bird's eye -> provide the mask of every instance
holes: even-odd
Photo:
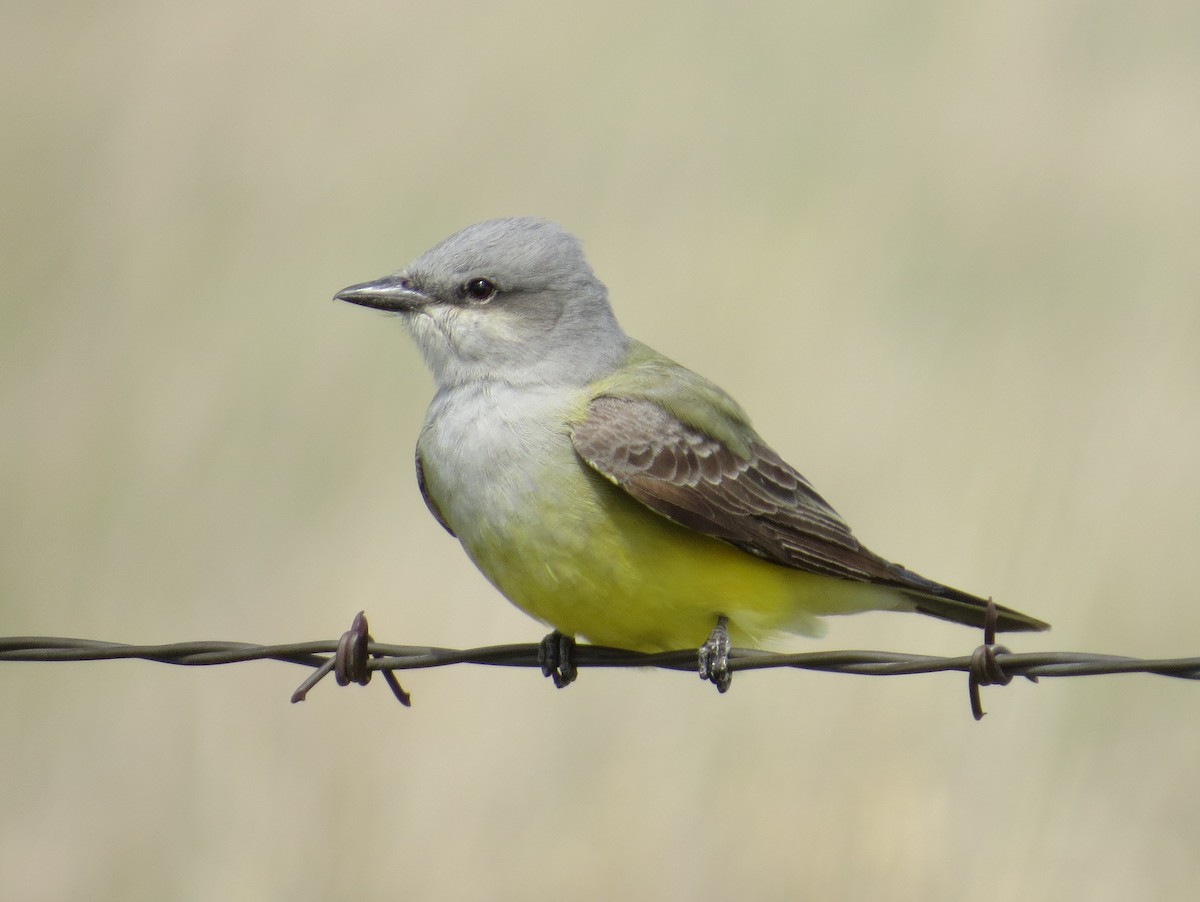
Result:
[[[495,284],[491,281],[485,278],[476,278],[468,281],[462,286],[462,290],[465,296],[477,302],[485,302],[490,300],[496,295],[498,290]]]

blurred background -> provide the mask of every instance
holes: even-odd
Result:
[[[460,226],[496,215],[548,215],[579,234],[628,331],[724,385],[874,549],[925,574],[1049,619],[1055,631],[1010,646],[1169,657],[1200,654],[1195,556],[1200,540],[1200,7],[1193,3],[717,3],[365,2],[7,3],[0,48],[0,632],[148,643],[211,638],[266,642],[335,638],[364,607],[380,640],[459,647],[538,640],[544,630],[500,598],[423,509],[410,459],[432,382],[397,321],[329,300],[340,287],[394,270]],[[970,721],[964,678],[945,676],[879,679],[773,671],[740,675],[726,697],[687,674],[589,671],[562,693],[532,671],[450,668],[407,675],[415,707],[400,709],[381,682],[344,692],[325,682],[300,706],[287,699],[306,671],[268,662],[192,671],[143,662],[0,665],[0,892],[6,900],[429,899],[625,898],[1194,899],[1200,825],[1200,687],[1146,676],[1062,680],[985,690],[986,721]],[[968,654],[978,635],[924,618],[876,614],[832,622],[827,637],[792,646]]]

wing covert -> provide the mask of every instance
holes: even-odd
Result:
[[[862,547],[837,513],[806,480],[755,435],[749,443],[749,457],[739,456],[726,445],[683,422],[652,401],[602,396],[591,402],[586,418],[573,428],[572,439],[577,453],[593,468],[654,511],[686,527],[723,540],[771,562],[824,575],[854,580],[895,582],[896,576],[887,563]]]

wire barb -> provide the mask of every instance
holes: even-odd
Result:
[[[972,716],[977,722],[987,714],[982,708],[980,686],[997,685],[1008,685],[1013,677],[1005,672],[998,659],[998,655],[1012,655],[1008,648],[995,642],[995,635],[998,622],[998,611],[993,599],[989,597],[985,613],[984,630],[984,643],[972,653],[968,673],[968,685]],[[1026,675],[1031,682],[1037,682],[1037,676]]]
[[[309,691],[332,670],[339,686],[346,686],[352,683],[364,686],[370,682],[372,674],[370,645],[372,641],[364,611],[359,611],[354,618],[350,629],[343,633],[337,644],[337,649],[333,657],[326,659],[295,691],[290,698],[293,703],[304,701]],[[411,696],[403,689],[391,669],[382,669],[384,678],[400,703],[406,707],[411,706]]]

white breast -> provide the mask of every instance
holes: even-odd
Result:
[[[418,443],[429,493],[455,532],[466,545],[481,532],[503,531],[509,522],[534,506],[532,496],[541,494],[541,504],[552,500],[545,497],[556,472],[576,473],[578,465],[565,422],[574,402],[574,392],[559,388],[517,388],[503,383],[479,382],[439,392],[431,405]]]

